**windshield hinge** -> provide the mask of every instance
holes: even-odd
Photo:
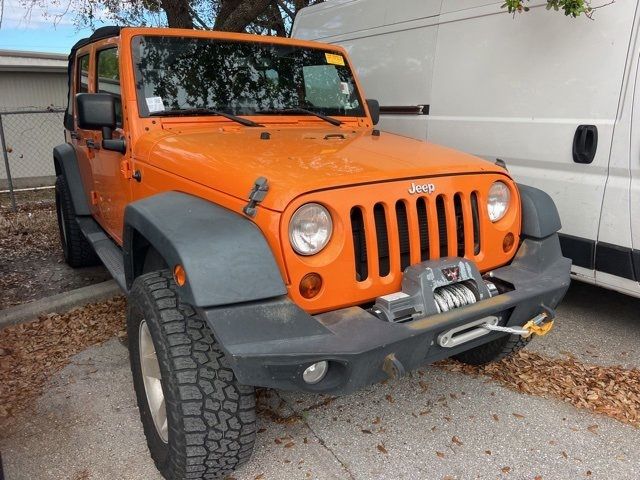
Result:
[[[257,205],[263,201],[267,194],[269,189],[267,177],[260,177],[255,180],[253,187],[249,194],[249,202],[242,211],[248,216],[253,217],[257,214]]]

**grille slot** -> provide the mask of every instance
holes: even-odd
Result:
[[[351,208],[351,226],[353,238],[355,274],[356,280],[361,282],[371,277],[386,277],[391,274],[400,273],[414,262],[440,258],[451,254],[461,257],[475,257],[481,253],[481,241],[479,199],[476,192],[469,193],[457,192],[452,195],[425,196],[417,198],[398,199],[393,203],[375,203],[372,208],[365,205]],[[378,264],[378,272],[373,271],[375,263],[368,264],[369,259]]]
[[[436,206],[438,221],[439,243],[439,247],[440,257],[446,257],[448,254],[448,247],[447,224],[446,210],[443,196],[439,195],[436,200]]]
[[[400,253],[400,267],[402,271],[410,265],[410,250],[409,227],[406,206],[403,201],[398,201],[396,204],[396,216],[398,232]]]
[[[365,228],[363,214],[361,209],[357,207],[351,208],[351,223],[354,246],[354,253],[356,277],[356,281],[363,281],[368,278],[367,247]]]
[[[427,208],[425,199],[421,197],[417,200],[416,204],[420,239],[420,255],[421,261],[429,260],[430,256],[429,246],[428,221]]]
[[[480,225],[478,203],[477,193],[472,191],[471,196],[471,207],[473,226],[474,253],[474,255],[478,255],[481,250],[480,235]]]
[[[374,216],[376,231],[378,254],[379,273],[381,277],[387,276],[390,272],[389,242],[385,211],[384,207],[381,203],[377,203],[374,208]]]
[[[464,257],[465,253],[464,223],[464,219],[463,212],[461,195],[458,192],[454,197],[454,207],[456,226],[457,248],[457,257]]]

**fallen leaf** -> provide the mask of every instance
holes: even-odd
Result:
[[[485,450],[485,454],[490,455],[492,455],[492,452],[489,450]]]
[[[503,473],[508,474],[511,470],[511,468],[507,466],[506,466],[501,469],[501,470]]]
[[[389,394],[388,393],[385,397],[388,402],[390,403],[394,403],[395,401],[393,397]]]
[[[498,422],[499,420],[499,416],[497,414],[493,414],[492,416],[494,421]]]
[[[384,454],[387,454],[388,452],[384,445],[382,444],[378,444],[376,448],[377,448],[377,450]]]
[[[361,429],[362,433],[367,434],[372,434],[372,431],[367,429],[362,429],[362,431]]]
[[[599,426],[596,424],[590,426],[586,429],[590,432],[594,434],[596,434],[598,430]]]
[[[436,450],[436,455],[440,458],[445,458],[445,454],[443,452],[437,451]]]
[[[286,444],[285,443],[284,448],[292,448],[295,444],[294,442],[290,442]]]
[[[459,446],[462,446],[463,444],[463,443],[457,436],[453,436],[452,438],[452,442]]]
[[[566,459],[568,458],[568,454],[564,451],[561,452],[563,457]]]

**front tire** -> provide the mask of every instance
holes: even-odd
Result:
[[[455,360],[468,364],[478,366],[503,359],[515,353],[526,346],[533,336],[533,335],[526,338],[514,334],[504,336],[479,346],[463,352],[454,356]]]
[[[68,265],[74,268],[98,265],[100,261],[93,248],[85,238],[76,220],[76,216],[71,197],[71,193],[66,179],[63,174],[56,177],[55,190],[56,211],[61,243],[65,261]]]
[[[253,387],[240,385],[207,325],[191,306],[180,301],[175,283],[167,269],[142,275],[134,281],[128,300],[127,325],[131,366],[139,410],[151,456],[162,475],[168,479],[212,479],[224,477],[250,459],[255,439],[255,391]],[[149,360],[150,355],[155,355],[158,371]],[[145,339],[146,331],[153,344],[152,351]],[[159,395],[154,385],[156,380],[161,389]],[[161,427],[166,419],[166,431]]]

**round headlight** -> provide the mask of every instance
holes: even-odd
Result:
[[[298,208],[292,217],[289,226],[289,237],[292,248],[299,254],[307,256],[319,253],[328,243],[332,233],[332,219],[327,209],[321,205],[314,203],[309,203]]]
[[[496,222],[503,218],[509,209],[511,193],[508,186],[504,183],[500,181],[496,181],[491,187],[489,191],[487,206],[488,216],[492,222]]]

